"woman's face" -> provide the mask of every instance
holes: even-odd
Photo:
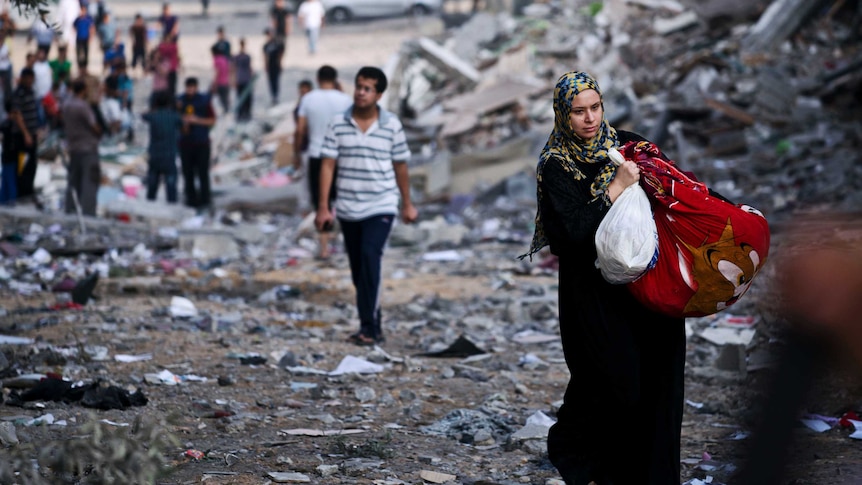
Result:
[[[588,89],[576,95],[572,100],[570,114],[569,118],[572,131],[579,137],[585,140],[593,138],[598,132],[603,116],[603,109],[600,95],[594,89]]]

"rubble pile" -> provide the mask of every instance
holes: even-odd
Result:
[[[585,69],[598,79],[606,94],[605,110],[613,126],[635,130],[662,147],[667,154],[725,196],[750,203],[779,220],[796,209],[825,206],[844,211],[860,208],[860,177],[857,151],[862,133],[856,109],[862,72],[858,8],[850,3],[791,0],[760,2],[617,0],[601,4],[571,1],[532,4],[524,10],[525,17],[515,18],[506,13],[479,13],[437,41],[425,38],[404,45],[391,73],[399,96],[388,99],[390,109],[400,112],[418,130],[436,129],[440,149],[454,155],[470,153],[487,155],[450,161],[452,175],[494,157],[498,163],[506,154],[486,152],[524,137],[531,141],[527,156],[535,161],[536,145],[543,142],[553,120],[551,101],[553,85],[560,74],[573,69]]]

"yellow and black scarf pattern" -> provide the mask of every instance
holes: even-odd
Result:
[[[606,195],[607,187],[615,173],[616,166],[609,162],[608,150],[617,146],[618,140],[616,131],[607,121],[604,114],[597,135],[585,141],[572,131],[570,119],[571,104],[575,96],[586,90],[593,89],[601,96],[601,91],[595,79],[585,72],[573,71],[562,75],[555,86],[554,97],[555,126],[541,153],[537,167],[537,192],[538,208],[535,220],[535,231],[529,252],[520,257],[530,257],[548,244],[541,216],[541,210],[543,197],[542,188],[542,173],[545,163],[552,159],[562,164],[566,172],[571,173],[575,180],[583,180],[585,176],[578,165],[601,163],[605,164],[591,185],[591,193],[594,198],[602,197],[609,206],[610,202]]]

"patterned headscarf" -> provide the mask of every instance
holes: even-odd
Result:
[[[545,163],[552,158],[558,160],[566,172],[570,173],[575,180],[581,180],[586,177],[579,167],[580,164],[606,164],[595,178],[591,186],[591,193],[594,198],[603,197],[609,205],[606,194],[607,188],[615,173],[615,165],[609,162],[608,150],[617,146],[617,132],[607,121],[603,114],[600,126],[595,136],[585,141],[573,132],[570,120],[571,104],[575,96],[586,90],[593,89],[601,96],[601,91],[596,81],[586,73],[574,71],[564,74],[557,82],[554,93],[555,126],[546,144],[541,153],[537,167],[537,190],[538,208],[535,220],[535,232],[529,252],[521,256],[522,259],[539,251],[548,244],[544,231],[541,210],[543,197],[542,188],[542,173]]]

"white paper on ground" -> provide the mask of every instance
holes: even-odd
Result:
[[[814,431],[820,433],[831,429],[830,425],[824,421],[817,419],[800,419],[805,426]]]
[[[738,344],[748,346],[753,339],[755,334],[755,329],[742,329],[723,327],[710,327],[703,330],[700,334],[701,337],[710,342],[717,345]]]
[[[172,317],[187,318],[195,317],[198,313],[196,307],[189,299],[183,297],[175,296],[171,298],[170,309],[170,313]]]
[[[436,262],[458,261],[462,261],[465,259],[461,254],[454,250],[447,250],[443,251],[430,252],[426,253],[422,256],[423,261]]]
[[[335,370],[331,371],[328,375],[335,376],[349,373],[370,374],[383,372],[384,368],[383,366],[351,355],[347,355],[342,360]]]
[[[29,338],[20,337],[4,335],[0,335],[0,344],[20,345],[31,344],[35,341]]]
[[[150,360],[153,358],[152,354],[143,354],[135,355],[121,354],[117,354],[113,357],[115,361],[126,363],[130,363]]]

